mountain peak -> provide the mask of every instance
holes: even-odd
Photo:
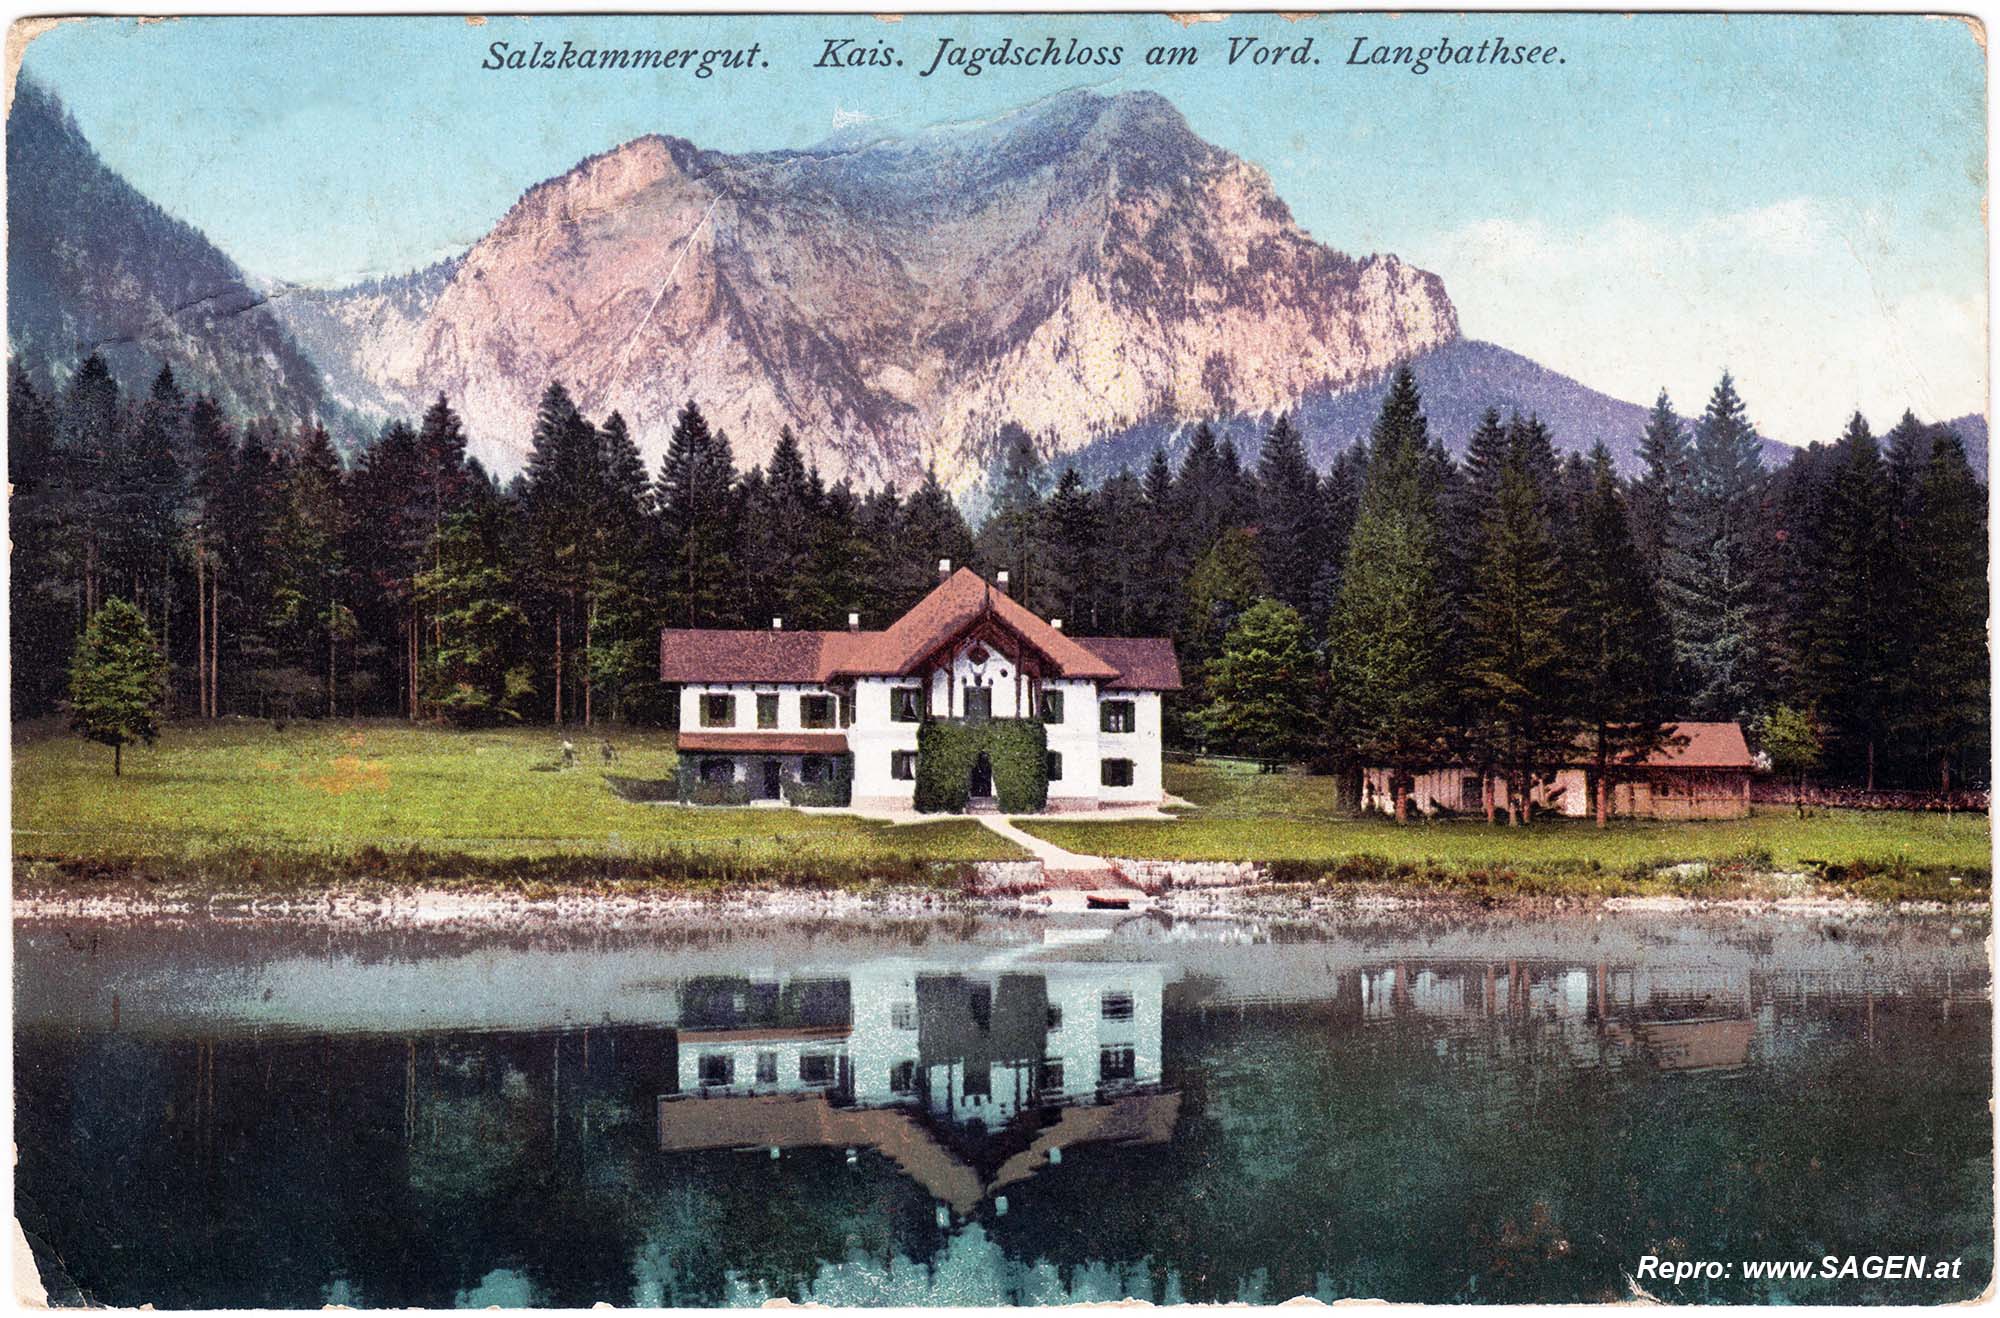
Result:
[[[809,149],[726,155],[659,133],[621,144],[530,190],[426,302],[336,298],[315,311],[314,342],[343,360],[336,378],[354,406],[414,411],[443,389],[460,407],[482,460],[505,472],[521,465],[536,401],[550,379],[561,379],[588,414],[621,410],[649,456],[663,449],[678,406],[691,396],[732,436],[746,465],[764,458],[783,424],[817,444],[829,475],[913,483],[930,463],[961,488],[977,478],[992,434],[1013,419],[1063,451],[1140,422],[1284,406],[1311,390],[1341,387],[1457,336],[1456,316],[1436,277],[1386,259],[1358,262],[1304,235],[1261,169],[1201,140],[1164,96],[1076,87],[990,117],[899,132],[859,123]]]

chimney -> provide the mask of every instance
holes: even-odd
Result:
[[[847,624],[849,632],[858,632],[860,629],[860,614],[857,612],[850,612],[847,616]]]
[[[779,631],[783,629],[784,621],[782,617],[778,616],[774,616],[771,621],[771,629],[775,631]]]
[[[1059,618],[1050,619],[1050,625],[1055,631],[1063,631],[1063,620]]]
[[[997,573],[995,581],[996,586],[1003,594],[1008,592],[1009,586],[1010,576],[1009,572],[1002,570]]]

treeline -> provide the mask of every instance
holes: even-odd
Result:
[[[687,403],[657,471],[649,471],[617,412],[593,423],[555,383],[540,401],[526,470],[504,486],[467,456],[462,423],[441,396],[415,425],[395,421],[350,464],[322,431],[233,418],[162,371],[145,398],[126,398],[95,356],[52,394],[10,371],[14,714],[28,718],[57,707],[69,654],[86,618],[113,595],[140,607],[172,662],[175,715],[396,714],[419,720],[659,721],[672,718],[655,667],[660,626],[793,627],[885,626],[932,587],[940,558],[1010,575],[1014,593],[1076,634],[1173,635],[1190,689],[1171,706],[1171,734],[1182,743],[1414,770],[1449,760],[1526,776],[1582,734],[1615,758],[1666,718],[1756,719],[1781,704],[1810,713],[1824,731],[1826,777],[1923,785],[1980,775],[1986,751],[1985,494],[1955,433],[1906,418],[1881,442],[1862,423],[1769,473],[1728,377],[1690,428],[1662,396],[1645,435],[1643,476],[1621,482],[1604,451],[1562,459],[1539,421],[1488,414],[1460,462],[1429,434],[1414,378],[1401,371],[1369,438],[1315,472],[1297,428],[1281,417],[1252,466],[1202,425],[1177,466],[1164,453],[1091,489],[1070,468],[1054,474],[1019,426],[1003,427],[989,513],[976,534],[934,474],[912,492],[826,482],[787,429],[766,464],[739,470],[730,440]]]

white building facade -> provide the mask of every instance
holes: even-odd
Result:
[[[1158,803],[1162,798],[1162,696],[1181,687],[1172,643],[1164,638],[1091,638],[1066,635],[1060,621],[1044,620],[974,573],[960,568],[885,631],[786,631],[778,619],[769,631],[671,630],[662,633],[661,678],[680,687],[678,748],[699,786],[696,799],[720,803],[779,802],[906,809],[914,803],[919,729],[926,720],[1032,719],[1041,722],[1047,739],[1048,809],[1065,810]],[[967,795],[975,808],[993,793],[984,757],[973,769]]]

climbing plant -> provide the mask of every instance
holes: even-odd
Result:
[[[1012,814],[1038,813],[1047,801],[1046,729],[1038,720],[994,719],[968,722],[928,720],[919,727],[914,807],[921,813],[962,812],[967,805],[970,775],[981,752],[987,755],[1000,810]]]

